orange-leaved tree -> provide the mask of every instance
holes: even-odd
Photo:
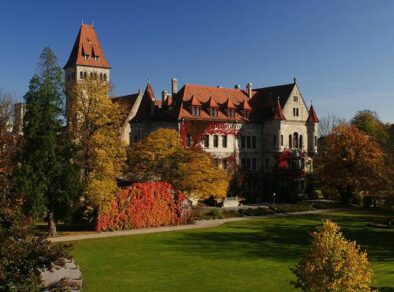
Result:
[[[297,277],[296,281],[291,281],[292,285],[305,291],[366,291],[370,291],[370,285],[372,277],[372,270],[368,261],[367,254],[365,251],[361,251],[355,241],[348,241],[343,236],[338,225],[329,220],[325,220],[322,225],[317,227],[315,231],[311,234],[312,238],[311,248],[301,261],[291,270]]]
[[[226,196],[230,177],[227,171],[215,165],[214,164],[210,155],[197,148],[189,149],[185,148],[182,144],[180,135],[174,130],[161,128],[151,133],[143,139],[138,142],[131,145],[128,157],[128,161],[129,167],[128,176],[131,181],[137,182],[165,181],[172,184],[177,189],[188,195],[200,199],[204,199],[212,196],[216,199],[220,200]]]
[[[321,146],[317,162],[317,173],[325,183],[334,188],[336,188],[341,195],[343,201],[347,203],[357,192],[362,192],[366,194],[373,192],[376,187],[382,182],[384,160],[383,151],[375,141],[352,125],[347,125],[343,124],[333,129],[331,134],[325,137]]]

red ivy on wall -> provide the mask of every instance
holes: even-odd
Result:
[[[114,200],[106,211],[100,213],[96,222],[96,231],[100,232],[103,231],[165,226],[185,224],[190,222],[191,214],[191,206],[189,200],[180,192],[175,191],[173,187],[169,183],[163,182],[149,182],[147,183],[136,183],[131,186],[120,191],[118,197]]]

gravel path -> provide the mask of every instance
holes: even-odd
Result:
[[[227,222],[241,221],[246,220],[266,218],[277,217],[284,217],[300,215],[311,214],[317,214],[327,212],[342,210],[343,209],[325,209],[321,210],[317,210],[300,212],[283,213],[261,216],[236,217],[232,218],[221,219],[207,220],[198,220],[195,224],[174,226],[164,227],[148,228],[106,232],[90,234],[86,234],[65,236],[56,237],[48,239],[52,242],[61,242],[83,240],[88,239],[105,238],[121,236],[144,234],[173,231],[185,230],[194,229],[215,227],[223,224]]]

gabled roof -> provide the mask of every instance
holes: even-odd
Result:
[[[105,57],[99,41],[94,28],[92,25],[82,24],[81,26],[73,48],[69,58],[64,68],[79,65],[92,67],[107,68],[109,69],[110,67]],[[89,55],[89,57],[85,59],[85,55]]]
[[[207,105],[209,106],[207,107],[214,108],[219,108],[219,104],[211,97],[210,98]]]
[[[230,99],[229,97],[223,105],[225,108],[232,109],[236,109],[236,107]]]
[[[194,96],[193,95],[189,101],[189,104],[192,106],[200,106],[202,105],[200,101]]]
[[[114,103],[118,103],[121,108],[129,112],[132,108],[136,100],[139,95],[139,93],[134,93],[136,94],[133,94],[122,96],[112,98],[112,100]]]
[[[281,120],[279,121],[285,120],[286,120],[286,119],[283,113],[282,108],[280,102],[278,97],[278,99],[277,104],[274,109],[272,119],[277,120]]]
[[[248,101],[247,100],[243,100],[245,101],[241,102],[240,107],[241,110],[246,110],[244,111],[252,110],[251,106],[250,106]]]
[[[319,121],[319,120],[312,104],[309,110],[309,115],[307,121],[308,122],[313,122],[318,123]]]
[[[134,118],[135,121],[147,120],[151,118],[154,112],[154,108],[156,104],[157,107],[156,100],[152,87],[150,83],[148,83],[145,90],[143,95],[137,112]]]

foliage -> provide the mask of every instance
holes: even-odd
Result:
[[[41,281],[40,275],[42,269],[51,269],[54,265],[62,267],[65,263],[65,259],[69,258],[67,252],[70,246],[62,245],[51,245],[44,235],[34,235],[27,223],[27,219],[21,212],[21,200],[16,200],[12,201],[4,196],[0,196],[0,291],[38,291],[40,287]]]
[[[25,96],[26,104],[26,112],[23,131],[23,141],[20,159],[21,166],[17,173],[16,187],[18,192],[27,197],[24,205],[26,212],[36,220],[40,219],[45,215],[48,220],[49,230],[52,235],[56,235],[55,221],[64,217],[66,211],[70,209],[74,198],[78,191],[78,174],[76,168],[70,163],[74,156],[74,148],[67,134],[63,133],[62,118],[63,84],[63,71],[57,64],[55,55],[49,48],[45,48],[40,57],[39,74],[34,75],[30,82],[29,89]]]
[[[227,172],[213,164],[210,155],[197,148],[187,149],[182,146],[179,136],[175,130],[165,129],[158,129],[143,139],[131,146],[128,157],[129,165],[128,176],[131,181],[141,182],[158,181],[166,181],[189,196],[198,196],[201,200],[213,196],[218,200],[226,196],[229,180],[229,176]]]
[[[371,111],[367,110],[358,111],[351,121],[351,124],[358,128],[358,129],[366,134],[371,137],[382,146],[386,143],[389,138],[389,135],[384,125],[380,120],[376,112]]]
[[[211,209],[210,209],[202,215],[202,219],[223,219],[224,217],[224,216],[221,210],[217,208],[213,208]]]
[[[99,213],[97,220],[96,230],[99,231],[153,227],[175,225],[188,223],[191,215],[190,207],[190,203],[182,193],[176,192],[170,184],[163,182],[152,182],[150,183],[134,183],[131,187],[121,190],[115,200],[111,202],[111,207]]]
[[[297,288],[307,291],[370,291],[369,284],[370,286],[372,275],[372,271],[367,258],[367,253],[360,250],[355,241],[348,241],[343,237],[338,225],[326,219],[311,235],[312,239],[311,249],[298,264],[298,265],[290,270],[297,276],[297,280],[291,283]]]
[[[318,159],[318,165],[317,172],[325,183],[329,186],[338,189],[343,201],[346,203],[353,197],[356,192],[363,191],[364,193],[373,192],[379,185],[382,181],[384,160],[382,150],[377,143],[361,132],[355,126],[349,125],[342,125],[332,130],[334,131],[324,139],[324,143],[321,147]]]
[[[121,174],[126,157],[124,146],[120,142],[120,134],[119,130],[121,121],[122,112],[118,104],[112,102],[109,96],[110,87],[108,83],[100,81],[87,79],[77,84],[72,90],[70,99],[74,101],[74,114],[77,118],[74,124],[69,124],[70,129],[76,140],[78,145],[79,152],[77,160],[82,171],[83,175],[84,193],[87,204],[91,206],[96,210],[106,208],[115,197],[118,192],[116,180]],[[72,119],[69,123],[73,123]]]

